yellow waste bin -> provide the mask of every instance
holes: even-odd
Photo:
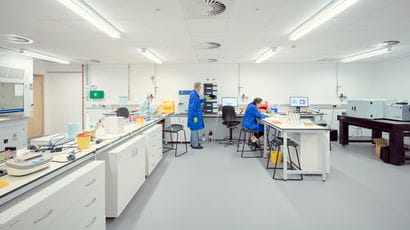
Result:
[[[278,151],[271,151],[270,157],[270,161],[273,163],[276,163],[276,160],[278,160],[277,164],[278,163],[282,163],[283,161],[282,156],[283,158],[283,156],[282,152]],[[279,157],[278,155],[279,153]]]
[[[76,136],[77,138],[77,145],[78,149],[80,149],[81,150],[90,148],[91,136],[92,135],[88,134],[81,133]]]

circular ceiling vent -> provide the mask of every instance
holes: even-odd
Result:
[[[225,4],[215,0],[203,0],[204,4],[203,9],[204,12],[201,14],[204,16],[214,16],[222,14],[226,9],[226,8]]]
[[[101,61],[97,59],[90,59],[89,62],[90,63],[96,64],[97,63],[101,63]]]
[[[221,47],[221,44],[216,42],[201,42],[203,43],[198,43],[197,46],[198,49],[215,49]]]
[[[9,34],[3,34],[1,35],[0,36],[1,37],[0,39],[3,41],[15,44],[32,44],[34,41],[30,39],[19,35]]]
[[[218,62],[218,59],[214,58],[208,58],[208,62],[213,63]]]

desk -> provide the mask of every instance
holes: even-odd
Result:
[[[382,132],[389,132],[390,156],[389,163],[400,165],[404,164],[405,162],[404,139],[403,141],[404,133],[410,131],[410,122],[405,122],[382,119],[371,119],[359,118],[348,116],[342,116],[340,114],[337,118],[339,121],[339,143],[343,145],[347,145],[351,142],[356,142],[353,140],[349,140],[349,125],[372,129],[372,138],[382,138]],[[373,140],[368,140],[364,142],[370,142]]]
[[[317,174],[322,175],[322,180],[326,182],[327,175],[330,166],[329,159],[329,133],[330,129],[317,125],[307,126],[303,124],[291,124],[285,121],[281,121],[279,124],[272,123],[273,119],[267,118],[260,121],[264,126],[265,134],[269,128],[273,128],[282,132],[284,146],[287,146],[287,138],[291,136],[299,143],[302,170],[288,170],[284,164],[283,179],[287,180],[289,174]],[[283,147],[283,162],[288,162],[288,148]],[[264,136],[264,156],[266,157],[267,153],[268,139],[266,134]]]

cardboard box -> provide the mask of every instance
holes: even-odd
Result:
[[[375,154],[376,158],[380,158],[381,149],[382,147],[386,147],[390,145],[389,144],[388,140],[381,138],[374,138],[373,140],[375,144]]]

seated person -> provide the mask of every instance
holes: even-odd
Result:
[[[262,119],[268,117],[258,111],[258,106],[262,103],[262,99],[258,97],[254,99],[252,103],[248,104],[242,123],[242,126],[246,128],[246,129],[253,130],[255,131],[254,135],[250,139],[251,144],[255,146],[256,147],[258,147],[257,143],[256,143],[259,137],[263,136],[264,132],[264,128],[263,125],[259,124],[256,119]]]

